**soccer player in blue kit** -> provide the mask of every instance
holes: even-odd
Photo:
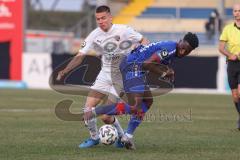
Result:
[[[97,116],[104,114],[110,115],[114,115],[131,114],[131,118],[128,124],[127,129],[125,133],[120,139],[123,145],[128,149],[135,149],[135,146],[133,142],[133,134],[135,130],[142,121],[144,115],[148,110],[152,104],[153,100],[150,89],[149,85],[146,81],[146,72],[149,71],[159,75],[159,77],[166,77],[170,78],[174,75],[174,71],[170,68],[164,71],[163,68],[159,67],[159,64],[167,65],[173,62],[174,59],[179,59],[189,54],[193,50],[198,47],[199,43],[198,37],[194,33],[188,32],[183,39],[178,42],[170,41],[162,41],[151,43],[146,46],[141,45],[135,49],[128,55],[123,59],[120,65],[120,70],[122,75],[124,88],[126,94],[128,99],[128,103],[121,102],[109,105],[101,106],[97,107],[91,111],[86,115],[88,119]]]

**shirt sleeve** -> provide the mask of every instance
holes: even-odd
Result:
[[[126,26],[127,31],[129,39],[128,37],[128,39],[136,43],[136,42],[140,42],[142,39],[143,37],[144,36],[129,26]]]
[[[82,43],[81,45],[81,49],[78,51],[84,54],[86,54],[95,47],[93,45],[94,38],[95,40],[95,35],[94,31],[90,33],[87,37]]]
[[[218,40],[223,41],[228,41],[228,34],[227,36],[228,31],[228,27],[227,26],[225,27],[224,28],[220,36],[220,39]]]
[[[161,42],[156,44],[154,51],[153,56],[157,61],[162,63],[165,64],[169,64],[174,57],[175,57],[176,53],[176,43],[174,42],[169,41],[167,42]]]

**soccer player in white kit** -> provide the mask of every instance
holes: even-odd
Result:
[[[85,104],[84,109],[86,112],[97,106],[107,95],[108,99],[107,103],[113,103],[117,101],[120,94],[123,90],[122,79],[121,74],[119,69],[119,65],[123,57],[127,55],[132,50],[134,46],[141,44],[147,44],[148,40],[139,33],[134,30],[130,27],[125,25],[116,24],[112,24],[112,17],[109,6],[98,6],[95,13],[96,20],[98,27],[90,33],[83,43],[81,48],[78,53],[70,62],[67,67],[58,73],[57,81],[59,80],[76,67],[80,64],[85,56],[89,54],[89,51],[94,50],[97,56],[101,56],[102,63],[102,67],[100,72],[96,79],[95,83],[92,85]],[[90,133],[90,137],[78,146],[81,148],[88,148],[93,146],[99,144],[99,138],[97,126],[97,119],[95,118],[89,121],[85,119],[85,123]],[[107,124],[113,124],[117,129],[120,138],[124,134],[121,126],[119,122],[116,117],[108,116],[106,115],[102,117],[103,122]],[[122,147],[120,140],[115,143],[116,147]]]

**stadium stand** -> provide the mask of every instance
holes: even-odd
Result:
[[[149,7],[142,13],[140,17],[142,18],[151,17],[157,17],[166,14],[171,16],[175,18],[196,19],[207,19],[212,11],[213,10],[216,8],[185,8],[187,7],[179,8],[173,8],[167,7],[169,8],[159,7]],[[226,8],[225,12],[227,16],[231,15],[232,11],[232,9],[230,8]],[[180,14],[177,14],[178,13]]]
[[[204,30],[204,26],[205,20],[203,19],[200,20],[192,19],[177,20],[173,18],[170,17],[169,19],[163,18],[136,18],[129,23],[129,25],[140,31],[145,32],[173,32],[171,31],[178,32],[184,32],[188,31],[197,32],[201,32]],[[143,25],[141,24],[154,24],[152,25]],[[192,24],[196,25],[193,28]],[[163,25],[163,24],[167,24],[168,25]]]
[[[135,17],[140,15],[144,10],[154,2],[154,0],[140,0],[142,1],[137,0],[133,0],[132,2],[121,10],[119,14],[114,18],[113,22],[115,23],[126,24],[130,21]]]
[[[205,8],[213,8],[219,5],[219,0],[202,0],[198,1],[194,0],[180,0],[182,1],[176,0],[155,0],[154,2],[154,6],[157,7],[183,7],[196,8],[194,7],[200,8],[198,7]],[[237,0],[226,0],[225,2],[225,6],[229,8],[230,7],[234,4],[233,3],[237,2]]]
[[[199,1],[189,0],[154,0],[146,1],[148,0],[140,1],[134,0],[119,13],[118,16],[114,18],[114,23],[120,23],[127,24],[146,35],[150,40],[154,40],[177,39],[184,34],[183,33],[188,31],[195,32],[198,34],[200,40],[200,44],[208,45],[212,45],[216,44],[216,38],[210,39],[207,38],[205,32],[205,24],[208,19],[211,12],[219,6],[219,0],[203,0]],[[231,17],[232,13],[231,7],[237,0],[229,0],[225,2],[225,11],[226,17]]]

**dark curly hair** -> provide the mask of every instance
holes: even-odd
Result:
[[[189,32],[184,36],[183,40],[187,41],[193,49],[197,48],[199,45],[199,40],[196,34],[194,34],[190,32]]]

